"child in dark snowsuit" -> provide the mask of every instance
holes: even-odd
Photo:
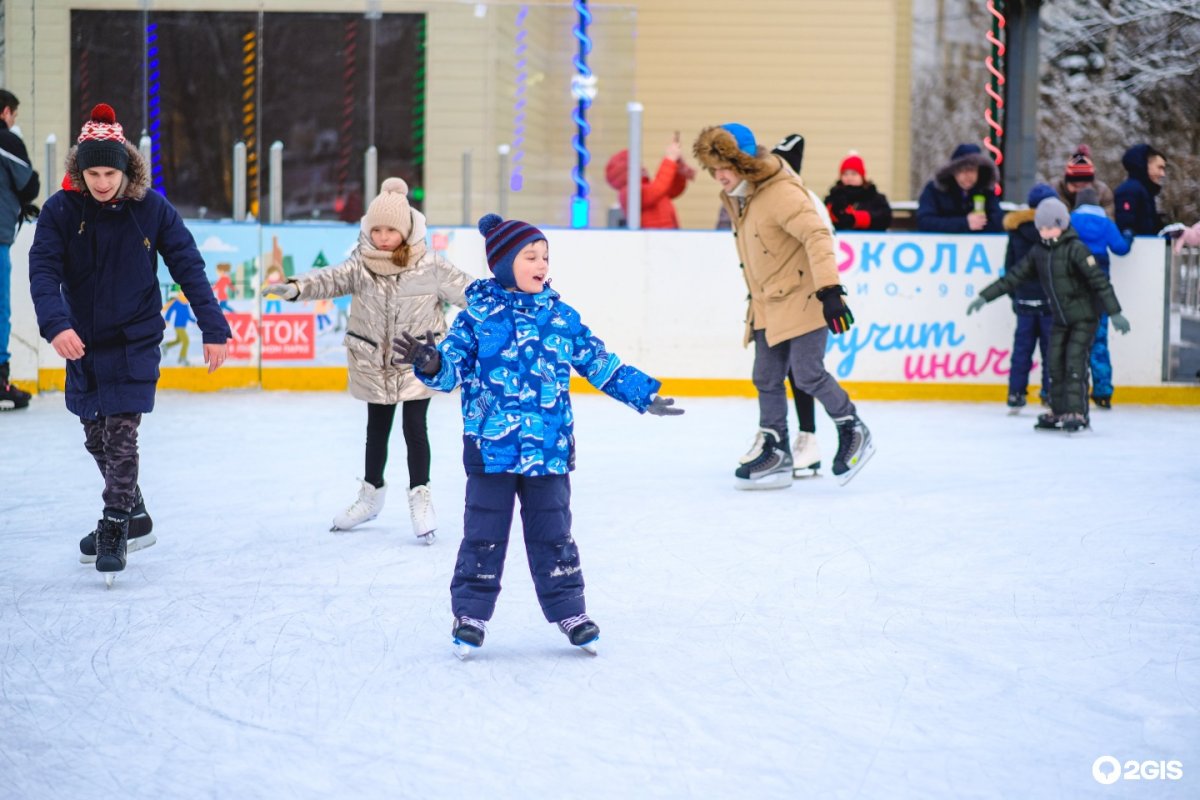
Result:
[[[1130,324],[1120,312],[1120,306],[1108,280],[1096,264],[1095,259],[1070,225],[1070,215],[1064,204],[1055,197],[1041,201],[1035,213],[1035,223],[1042,237],[1040,242],[1004,276],[980,291],[980,296],[969,304],[967,314],[977,312],[988,302],[1010,292],[1022,282],[1036,276],[1045,291],[1055,318],[1050,347],[1051,412],[1039,416],[1036,428],[1072,432],[1088,426],[1087,387],[1088,356],[1098,323],[1097,301],[1107,310],[1116,329],[1125,334]]]
[[[570,471],[574,469],[575,451],[568,382],[572,368],[599,390],[639,411],[659,415],[681,414],[670,399],[659,397],[660,382],[630,366],[622,364],[548,285],[549,259],[546,237],[530,224],[489,214],[478,222],[494,279],[474,281],[466,290],[468,305],[436,348],[406,333],[392,342],[399,363],[413,364],[415,374],[430,388],[448,392],[460,384],[464,425],[464,463],[467,474],[464,532],[451,585],[454,642],[460,658],[481,645],[499,593],[515,498],[520,498],[527,556],[539,601],[546,620],[557,624],[572,644],[593,652],[600,628],[587,616],[578,550],[571,535]]]
[[[1124,255],[1130,253],[1133,237],[1127,232],[1123,235],[1101,206],[1097,190],[1087,186],[1076,193],[1077,202],[1076,209],[1071,214],[1071,224],[1097,261],[1098,266],[1106,277],[1110,277],[1110,264],[1109,251],[1116,255]],[[1108,316],[1101,313],[1095,338],[1090,351],[1090,365],[1092,380],[1092,399],[1099,408],[1110,409],[1113,394],[1112,369],[1108,345]]]

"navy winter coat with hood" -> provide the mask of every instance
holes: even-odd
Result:
[[[1156,199],[1162,187],[1150,180],[1148,173],[1148,162],[1152,148],[1147,144],[1139,144],[1127,149],[1121,162],[1130,176],[1114,190],[1115,220],[1120,231],[1130,231],[1135,235],[1156,235],[1163,228],[1163,222],[1157,210]]]
[[[66,406],[84,420],[121,413],[147,413],[153,410],[164,326],[161,312],[163,301],[157,276],[157,255],[161,255],[172,277],[188,297],[206,344],[224,343],[232,334],[205,275],[205,264],[191,235],[176,211],[162,195],[149,189],[149,171],[139,152],[128,143],[127,183],[115,202],[98,203],[87,190],[73,150],[69,153],[64,188],[49,198],[41,210],[30,255],[30,288],[41,334],[48,342],[67,329],[74,329],[85,345],[84,358],[67,361]]]
[[[974,210],[974,195],[983,195],[987,222],[982,232],[1003,232],[1003,212],[995,192],[996,166],[990,159],[983,155],[980,147],[973,144],[961,144],[954,151],[949,162],[937,172],[933,180],[926,184],[919,198],[917,214],[917,226],[920,231],[951,233],[971,233],[965,217]],[[978,169],[978,182],[968,191],[964,192],[955,181],[955,173],[963,168],[972,166]]]

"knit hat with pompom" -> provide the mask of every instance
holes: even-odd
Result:
[[[77,140],[76,163],[79,170],[104,167],[114,168],[124,173],[128,167],[129,157],[122,126],[117,122],[114,108],[101,102],[93,108],[89,118],[84,124]]]
[[[374,227],[390,227],[400,232],[406,241],[413,230],[412,212],[407,199],[408,187],[405,181],[397,177],[389,177],[383,183],[379,194],[371,201],[364,219],[363,228],[369,233]]]
[[[513,263],[517,254],[527,245],[540,240],[546,240],[545,235],[537,228],[525,222],[517,220],[504,220],[497,214],[487,214],[478,221],[479,230],[485,238],[486,257],[490,268],[498,282],[506,289],[514,288],[516,284],[513,268]]]

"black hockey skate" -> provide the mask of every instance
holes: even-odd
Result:
[[[127,543],[127,554],[152,546],[157,540],[153,533],[153,522],[146,509],[145,503],[139,491],[138,496],[138,501],[130,513],[129,531]],[[79,563],[88,564],[96,562],[96,530],[80,539],[79,546],[81,554]]]
[[[106,508],[97,528],[96,535],[96,570],[105,574],[106,585],[111,588],[116,573],[124,570],[126,565],[127,543],[130,515],[122,511]]]
[[[751,448],[742,458],[740,466],[735,470],[735,488],[741,490],[776,489],[790,487],[793,476],[793,461],[786,438],[782,438],[773,430],[762,428],[758,432]]]
[[[0,364],[0,411],[7,411],[25,408],[29,405],[31,395],[11,384],[9,380],[9,362]]]
[[[841,485],[848,483],[874,454],[873,441],[869,430],[856,415],[836,419],[839,441],[839,447],[833,463],[832,472],[838,478]]]
[[[481,647],[486,635],[486,622],[471,617],[463,616],[455,619],[452,632],[455,654],[460,660],[464,660],[472,650]]]
[[[1027,403],[1026,396],[1018,394],[1010,394],[1007,399],[1008,414],[1012,416],[1019,414],[1021,408],[1025,407]]]
[[[1039,415],[1037,421],[1034,426],[1034,430],[1045,431],[1063,431],[1062,418],[1052,412],[1047,412]]]
[[[579,647],[592,655],[596,655],[597,651],[596,644],[599,638],[599,627],[584,613],[557,622],[558,627],[568,638],[572,645]]]
[[[1088,417],[1082,414],[1076,413],[1069,413],[1064,415],[1061,419],[1062,430],[1070,435],[1090,428],[1090,421]]]

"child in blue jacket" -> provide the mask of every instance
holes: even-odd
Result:
[[[546,620],[557,624],[572,644],[594,653],[600,630],[586,613],[579,553],[571,534],[570,473],[575,467],[575,444],[568,384],[572,368],[599,390],[639,411],[662,416],[684,413],[657,393],[661,382],[622,362],[581,322],[580,316],[549,287],[548,243],[541,231],[527,223],[490,214],[478,221],[493,279],[475,281],[466,289],[467,305],[436,349],[406,333],[392,342],[397,362],[412,364],[416,375],[431,388],[448,392],[462,384],[464,463],[467,475],[464,532],[451,585],[454,642],[459,658],[481,645],[499,593],[515,498],[520,498],[526,550],[537,596]]]
[[[1079,237],[1096,259],[1098,265],[1106,277],[1110,277],[1109,249],[1116,255],[1125,255],[1129,253],[1133,238],[1130,232],[1122,233],[1100,205],[1097,191],[1089,186],[1076,192],[1077,204],[1071,215],[1071,224],[1076,230]],[[1101,313],[1089,357],[1092,385],[1091,397],[1097,406],[1104,409],[1110,409],[1113,394],[1112,369],[1108,345],[1108,314]]]
[[[80,541],[81,561],[110,576],[126,568],[126,554],[154,543],[152,526],[139,486],[138,428],[143,414],[153,411],[164,328],[157,268],[160,254],[174,280],[186,294],[203,336],[204,359],[210,373],[223,365],[231,332],[206,276],[204,259],[174,207],[160,194],[150,189],[150,167],[127,140],[111,106],[98,104],[67,156],[65,187],[47,199],[41,211],[29,257],[30,289],[41,334],[66,361],[66,407],[82,421],[86,447],[104,477],[103,514],[95,530]]]

